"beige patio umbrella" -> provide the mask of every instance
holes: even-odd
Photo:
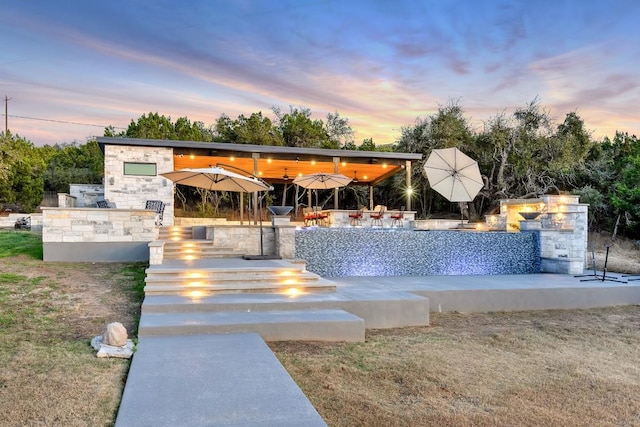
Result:
[[[434,149],[426,162],[424,168],[427,178],[431,187],[436,191],[452,202],[467,202],[472,201],[484,185],[477,162],[456,148]]]
[[[318,205],[318,189],[333,189],[343,187],[349,184],[353,179],[340,174],[330,173],[314,173],[312,174],[304,175],[296,177],[293,181],[293,183],[309,190],[314,189],[316,190],[316,205]]]
[[[269,184],[254,176],[246,176],[217,166],[216,167],[189,169],[185,169],[159,174],[169,179],[175,183],[189,186],[202,188],[214,191],[222,191],[245,192],[250,193],[260,191],[265,191],[271,188]]]
[[[249,193],[272,190],[272,188],[269,184],[247,172],[247,176],[242,174],[230,171],[218,166],[206,168],[185,169],[164,173],[160,175],[171,180],[176,184],[180,184],[195,187],[202,188],[213,191],[222,191],[245,192]],[[262,220],[260,215],[260,257],[265,258],[263,250]]]
[[[315,173],[306,175],[299,176],[294,179],[293,183],[308,189],[332,189],[342,187],[348,185],[353,179],[340,174],[322,173]]]

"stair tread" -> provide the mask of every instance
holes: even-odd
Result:
[[[146,313],[141,318],[139,328],[183,325],[193,326],[198,325],[220,325],[266,323],[280,323],[331,322],[341,321],[362,322],[362,318],[341,309],[309,309],[307,310],[284,310],[262,311],[194,312],[162,313]]]
[[[314,280],[321,277],[312,273],[301,273],[284,276],[277,274],[261,273],[253,274],[243,274],[239,272],[235,274],[223,274],[199,275],[198,277],[186,275],[172,274],[151,274],[147,275],[146,281],[160,282],[175,281],[183,282],[186,281],[207,281],[222,282],[226,281],[233,282],[244,281],[269,280],[288,281],[292,282],[296,280]]]
[[[183,267],[170,267],[154,266],[146,269],[146,274],[189,274],[188,271],[196,271],[200,273],[204,273],[225,274],[230,273],[235,274],[239,274],[244,272],[249,273],[274,272],[281,272],[285,271],[294,272],[304,272],[300,267],[285,267],[279,266],[271,267],[239,268],[231,266],[227,268],[213,267],[209,268],[205,267],[199,267],[190,269]],[[306,273],[315,274],[310,272]]]
[[[210,292],[220,292],[224,291],[229,292],[253,292],[273,290],[284,291],[293,287],[300,290],[309,289],[320,290],[324,289],[331,290],[335,290],[335,283],[331,282],[314,282],[305,284],[289,285],[285,285],[278,283],[259,282],[261,283],[247,284],[243,285],[233,284],[206,285],[195,287],[187,287],[183,285],[154,285],[145,287],[145,294],[155,294],[167,292],[174,294],[182,294],[195,291]]]

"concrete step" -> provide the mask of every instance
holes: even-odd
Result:
[[[294,294],[282,293],[223,293],[195,298],[178,295],[146,295],[142,309],[143,315],[147,313],[229,312],[260,312],[267,311],[337,309],[345,310],[363,319],[367,328],[389,328],[411,326],[429,326],[430,299],[407,292],[390,290],[385,292],[375,291],[355,294],[343,289],[337,291],[321,292],[313,291]]]
[[[154,266],[147,269],[145,281],[145,295],[178,295],[193,294],[201,296],[215,293],[254,292],[284,292],[294,287],[299,292],[314,290],[319,291],[334,291],[336,286],[335,282],[325,279],[314,273],[304,270],[304,264],[298,263],[290,263],[272,264],[268,266],[260,265],[253,267],[246,267],[249,263],[244,263],[244,269],[231,265],[227,268],[222,267],[189,269],[172,267]]]
[[[222,267],[218,266],[214,267],[199,266],[190,268],[186,267],[178,267],[159,265],[154,265],[146,270],[147,276],[165,276],[198,278],[212,276],[231,276],[241,274],[247,277],[253,275],[259,276],[267,274],[276,275],[284,277],[300,273],[316,274],[305,271],[302,266],[293,264],[279,266],[278,265],[270,266],[244,267],[239,267],[231,265],[228,267]]]
[[[186,240],[193,239],[193,227],[180,227],[168,226],[166,227],[161,227],[159,230],[159,240]]]
[[[226,268],[205,268],[187,269],[165,268],[161,266],[154,266],[146,270],[146,277],[147,282],[152,282],[175,281],[187,283],[196,281],[201,282],[208,282],[212,281],[219,282],[227,281],[236,282],[240,281],[249,282],[253,282],[266,280],[271,281],[278,281],[284,283],[294,284],[300,281],[308,281],[320,278],[317,274],[303,270],[299,266],[291,265],[288,267],[269,267],[243,268],[241,269],[232,267]]]
[[[253,293],[276,292],[280,293],[293,292],[328,292],[335,291],[336,283],[325,279],[317,279],[304,282],[296,282],[295,284],[269,281],[267,280],[246,282],[248,281],[228,281],[191,284],[182,282],[147,282],[145,286],[145,295],[167,295],[204,296],[222,293]],[[290,291],[293,287],[294,291]]]
[[[218,258],[235,257],[240,257],[245,254],[231,247],[227,247],[213,246],[212,240],[198,240],[192,239],[190,240],[170,240],[164,241],[163,248],[163,259],[168,259],[185,260]]]
[[[313,310],[294,310],[251,312],[201,312],[179,313],[145,313],[141,318],[138,331],[138,337],[156,336],[256,332],[266,341],[275,341],[298,340],[363,342],[365,337],[365,321],[359,317],[340,309],[324,310]]]
[[[233,248],[221,247],[211,247],[209,248],[196,248],[185,250],[163,250],[163,259],[170,260],[172,259],[177,260],[210,259],[215,258],[228,258],[241,257],[245,254]]]
[[[210,271],[204,272],[172,272],[160,273],[153,271],[147,273],[146,281],[149,283],[179,282],[187,284],[196,282],[201,283],[242,282],[256,282],[267,281],[278,282],[282,284],[296,285],[301,283],[310,282],[320,279],[321,277],[311,272],[293,271],[284,273],[280,270],[274,271],[240,271],[233,272],[229,271],[223,272]]]

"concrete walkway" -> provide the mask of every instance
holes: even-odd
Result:
[[[116,422],[116,427],[144,427],[183,426],[188,427],[215,426],[327,426],[322,419],[259,335],[252,333],[226,334],[156,337],[145,337],[140,339],[130,370]]]

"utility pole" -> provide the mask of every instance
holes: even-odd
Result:
[[[6,94],[4,99],[5,103],[5,136],[7,135],[8,131],[8,101],[12,99],[13,98],[8,98]]]

